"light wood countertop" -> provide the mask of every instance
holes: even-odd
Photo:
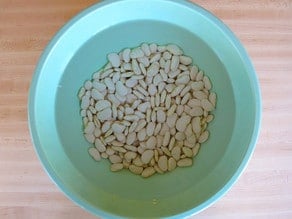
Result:
[[[292,4],[292,0],[222,1],[214,1],[192,0],[212,12],[226,23],[242,42],[249,54],[255,67],[259,79],[262,94],[263,110],[261,131],[254,155],[245,171],[238,181],[226,195],[212,206],[193,218],[292,218]],[[48,42],[58,29],[77,13],[96,2],[92,0],[0,0],[0,218],[20,218],[24,219],[33,218],[60,218],[64,219],[81,218],[96,218],[89,213],[74,204],[64,196],[47,176],[36,155],[29,134],[27,118],[27,106],[28,90],[35,66],[41,53]]]

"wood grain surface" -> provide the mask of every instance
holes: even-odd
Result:
[[[262,126],[258,143],[254,154],[246,170],[231,190],[219,201],[193,218],[292,218],[292,86],[292,0],[269,0],[245,1],[235,0],[213,1],[193,0],[198,4],[215,14],[229,26],[242,42],[251,57],[259,79],[262,94],[263,106]],[[35,66],[42,51],[50,39],[61,26],[81,10],[97,2],[92,0],[0,0],[0,218],[43,218],[73,219],[82,218],[96,218],[77,206],[65,197],[52,182],[46,174],[37,158],[29,135],[27,117],[27,108],[28,90]]]

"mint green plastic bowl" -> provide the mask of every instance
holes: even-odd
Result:
[[[126,0],[122,1],[105,1],[92,6],[75,17],[60,30],[48,45],[39,61],[31,84],[29,102],[29,118],[30,130],[37,154],[48,174],[61,190],[72,200],[83,208],[96,215],[107,218],[119,217],[132,218],[160,218],[164,217],[177,218],[186,217],[199,212],[212,204],[228,191],[243,171],[254,150],[260,126],[261,106],[259,88],[256,75],[248,56],[240,43],[228,28],[209,12],[189,2],[183,1],[151,0]],[[178,168],[173,172],[145,179],[125,171],[115,173],[109,172],[109,164],[107,160],[97,163],[90,158],[87,152],[88,145],[82,134],[82,122],[79,113],[78,90],[85,80],[91,78],[92,74],[106,63],[106,55],[111,52],[121,50],[127,47],[136,47],[143,42],[163,44],[172,43],[179,45],[212,80],[213,88],[218,97],[215,119],[209,126],[211,137],[202,147],[191,168]]]

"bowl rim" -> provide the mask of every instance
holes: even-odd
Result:
[[[189,210],[169,217],[170,218],[187,217],[198,213],[204,210],[213,204],[227,193],[242,174],[251,158],[254,151],[259,136],[261,123],[262,112],[262,106],[259,82],[254,68],[248,54],[239,40],[231,30],[218,18],[213,14],[202,7],[192,2],[176,0],[152,0],[150,1],[162,2],[174,2],[185,6],[190,9],[199,13],[211,21],[220,28],[220,30],[224,31],[240,54],[241,58],[252,75],[251,85],[255,91],[254,95],[255,99],[255,117],[254,128],[250,142],[246,152],[238,168],[234,174],[220,190],[210,198],[196,207]],[[94,207],[85,200],[82,200],[69,190],[58,178],[52,168],[51,169],[47,159],[41,148],[37,145],[41,144],[38,139],[37,130],[35,126],[35,113],[34,108],[35,92],[42,67],[51,51],[62,35],[77,21],[88,14],[101,8],[125,0],[104,0],[88,7],[80,12],[72,18],[61,28],[59,30],[48,43],[39,59],[30,85],[28,101],[28,123],[30,134],[34,148],[41,163],[47,174],[58,188],[71,200],[79,206],[89,212],[97,216],[108,217],[123,218],[120,216]],[[127,0],[132,3],[140,0]]]

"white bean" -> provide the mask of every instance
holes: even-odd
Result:
[[[177,146],[173,147],[173,149],[171,150],[171,154],[174,159],[178,161],[180,158],[181,152],[181,148],[178,146]]]
[[[177,162],[177,166],[182,167],[184,167],[191,166],[193,161],[191,158],[184,158],[182,159]]]
[[[95,128],[95,126],[93,122],[88,122],[84,130],[84,133],[88,134],[92,134],[94,132]]]
[[[198,140],[199,143],[201,143],[205,142],[208,138],[209,136],[209,132],[208,131],[204,131],[200,136]]]
[[[127,95],[128,90],[127,89],[121,81],[117,81],[116,84],[116,89],[117,93],[121,96],[123,96]]]
[[[89,97],[87,96],[83,96],[81,100],[81,109],[87,109],[89,107],[90,103]]]
[[[174,55],[182,55],[183,54],[182,50],[176,45],[174,44],[170,44],[166,46],[166,49],[171,53]]]
[[[121,124],[115,123],[114,123],[111,128],[112,128],[113,132],[119,134],[124,132],[125,128],[125,126]]]
[[[144,55],[144,54],[143,50],[139,47],[135,48],[130,52],[130,58],[134,59],[143,57]]]
[[[192,62],[192,58],[187,56],[183,56],[183,55],[179,57],[180,63],[182,63],[184,65],[190,65]]]
[[[149,149],[155,149],[156,145],[157,142],[156,137],[152,136],[146,141],[146,147]]]
[[[104,121],[110,119],[111,119],[112,113],[112,112],[111,108],[107,108],[105,109],[104,109],[97,114],[97,118],[102,121]]]
[[[127,63],[130,61],[130,54],[131,50],[127,48],[128,49],[125,49],[122,53],[123,60]],[[124,68],[127,70],[130,70],[126,68]]]
[[[149,122],[146,129],[146,132],[148,136],[152,136],[154,132],[155,126],[156,125],[152,122]]]
[[[109,55],[108,53],[108,58],[110,62],[113,67],[119,67],[120,65],[120,58],[118,54],[114,53],[110,53]]]
[[[159,64],[157,62],[153,62],[155,63],[152,63],[149,67],[147,71],[147,75],[148,77],[152,77],[156,75],[159,71]]]
[[[176,167],[176,160],[172,157],[171,156],[168,160],[168,171],[171,171],[175,169]]]
[[[162,156],[160,156],[158,160],[158,166],[163,172],[167,171],[168,167],[168,160],[166,156],[164,155]]]
[[[177,121],[176,125],[176,129],[181,132],[184,132],[187,126],[191,120],[191,117],[189,116],[184,116],[180,117]]]
[[[101,156],[99,152],[96,148],[92,147],[88,149],[88,153],[95,159],[93,160],[100,161],[101,160]]]
[[[212,111],[214,108],[214,107],[211,102],[207,99],[202,99],[201,101],[201,105],[204,110],[208,111]]]
[[[146,178],[151,176],[156,172],[154,168],[152,167],[146,167],[141,174],[142,177]]]
[[[129,168],[130,171],[135,174],[140,175],[142,173],[143,169],[143,167],[136,166],[134,165],[130,165]]]
[[[113,163],[115,164],[111,164],[111,170],[112,172],[116,172],[122,170],[123,168],[123,164],[121,163]]]
[[[164,111],[162,110],[158,110],[157,113],[157,122],[162,123],[164,123],[166,119],[166,115]]]
[[[152,150],[146,150],[142,153],[141,158],[142,163],[147,164],[148,164],[154,155],[154,151]]]
[[[95,146],[99,152],[105,152],[106,151],[106,147],[105,146],[100,139],[96,138],[95,141]]]
[[[135,60],[137,59],[133,59],[132,62],[132,67],[133,71],[136,75],[140,75],[141,74],[141,70],[137,61]]]
[[[115,86],[111,79],[109,78],[105,78],[104,81],[105,84],[109,90],[114,91],[115,91]]]
[[[150,84],[148,88],[148,93],[152,96],[154,96],[157,92],[157,88],[154,84]]]

